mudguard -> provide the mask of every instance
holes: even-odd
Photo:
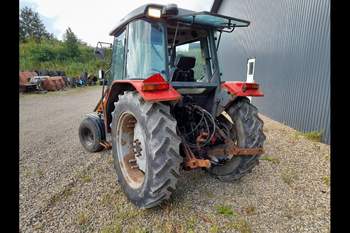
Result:
[[[178,92],[169,84],[164,79],[160,74],[157,74],[153,75],[147,79],[143,80],[117,80],[113,81],[112,86],[122,84],[131,84],[137,91],[142,97],[145,101],[151,101],[155,102],[166,101],[177,101],[181,98],[181,94]],[[147,90],[146,91],[144,87],[147,85],[148,87],[153,86],[166,87],[161,89]]]
[[[159,102],[166,101],[177,101],[181,99],[181,94],[176,91],[168,82],[166,82],[160,74],[156,74],[144,80],[116,80],[112,82],[110,86],[106,90],[103,97],[95,108],[94,110],[104,114],[105,122],[105,126],[106,132],[110,132],[111,114],[114,108],[114,102],[118,101],[118,95],[122,94],[126,91],[136,90],[145,101]]]

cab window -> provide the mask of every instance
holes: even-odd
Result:
[[[199,28],[195,29],[189,26],[183,25],[177,27],[176,25],[168,25],[167,32],[169,54],[170,80],[173,82],[208,82],[212,74],[212,58],[210,54],[208,39],[210,34],[207,30]]]
[[[192,68],[194,75],[194,80],[192,81],[200,82],[204,81],[206,76],[207,71],[205,58],[204,54],[204,50],[202,49],[201,42],[199,41],[194,41],[196,42],[187,43],[182,45],[176,46],[176,57],[183,56],[196,58],[195,59],[194,67]]]
[[[124,78],[124,65],[125,41],[125,30],[117,36],[115,37],[113,45],[112,61],[111,73],[113,81],[114,80],[120,80]]]
[[[142,19],[143,20],[136,20],[130,23],[128,27],[128,39],[127,52],[126,79],[145,79],[156,73],[161,73],[166,80],[166,64],[165,43],[165,39],[164,28],[162,24],[157,22],[152,22],[152,23]]]

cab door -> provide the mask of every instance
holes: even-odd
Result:
[[[125,45],[126,41],[125,36],[125,30],[124,30],[114,38],[112,60],[111,72],[112,80],[109,81],[117,80],[121,80],[124,79],[125,70],[124,66],[125,54]]]

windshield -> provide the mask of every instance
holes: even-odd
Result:
[[[128,35],[127,69],[127,74],[126,79],[145,79],[156,73],[161,73],[166,80],[166,73],[165,36],[164,32],[164,28],[161,23],[153,22],[152,23],[145,20],[135,20],[129,24]]]
[[[186,25],[182,25],[178,26],[174,25],[168,25],[167,32],[169,53],[169,80],[172,82],[201,82],[205,83],[210,82],[213,72],[215,72],[214,66],[216,65],[215,61],[216,57],[213,53],[214,49],[210,46],[212,35],[210,31],[202,28],[197,28]]]

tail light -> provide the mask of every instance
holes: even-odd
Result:
[[[142,85],[142,90],[145,91],[152,91],[161,90],[165,90],[169,89],[169,84],[167,83],[144,83],[143,87]]]
[[[243,92],[245,92],[247,90],[255,90],[259,89],[259,84],[257,83],[244,83],[242,87]]]
[[[142,90],[143,91],[153,91],[164,90],[168,90],[170,86],[164,79],[161,75],[162,74],[157,73],[148,78],[143,81]]]

